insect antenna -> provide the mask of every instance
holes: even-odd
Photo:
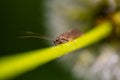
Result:
[[[54,41],[52,39],[48,37],[37,33],[31,32],[23,32],[27,34],[27,35],[19,37],[22,38],[36,38],[43,39],[51,41]]]

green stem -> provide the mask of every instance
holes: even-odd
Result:
[[[48,48],[40,50],[33,51],[22,53],[16,55],[4,57],[0,59],[0,80],[12,78],[25,72],[36,68],[37,67],[44,64],[48,62],[64,55],[68,53],[77,49],[83,48],[89,46],[89,45],[99,41],[102,39],[103,39],[109,35],[112,31],[112,26],[110,22],[108,21],[106,21],[101,24],[95,27],[95,28],[88,32],[84,34],[78,38],[72,41],[56,46],[55,46]]]

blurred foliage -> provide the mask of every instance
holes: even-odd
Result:
[[[29,31],[37,32],[43,34],[45,34],[45,30],[44,23],[45,22],[44,15],[44,10],[43,8],[44,4],[43,6],[44,1],[40,0],[42,1],[36,0],[35,1],[29,0],[31,1],[27,0],[20,0],[16,1],[14,0],[10,1],[9,0],[5,1],[1,1],[2,7],[1,7],[2,9],[1,14],[2,12],[1,17],[1,22],[0,26],[1,25],[0,29],[1,31],[0,30],[1,40],[1,53],[0,51],[1,56],[3,55],[7,55],[14,54],[18,52],[20,52],[32,50],[39,48],[46,47],[47,45],[44,40],[32,39],[19,39],[21,38],[18,38],[24,34],[24,32]]]
[[[18,38],[22,35],[24,35],[24,32],[29,31],[30,31],[38,33],[43,34],[43,35],[47,33],[46,26],[46,20],[45,15],[46,11],[44,7],[46,6],[44,5],[46,0],[33,0],[35,1],[29,0],[10,0],[2,0],[1,2],[0,0],[1,6],[1,13],[0,32],[1,39],[0,44],[1,44],[0,49],[0,56],[13,55],[18,53],[22,53],[22,52],[34,50],[44,48],[49,46],[47,42],[45,40],[35,39],[34,38],[28,39],[30,38],[24,39],[22,39]],[[74,6],[73,10],[69,10],[68,5],[63,7],[66,7],[68,11],[67,13],[67,11],[63,9],[57,9],[57,10],[60,15],[60,12],[64,14],[68,16],[70,18],[64,19],[71,23],[79,23],[79,19],[80,20],[83,22],[92,22],[91,26],[95,25],[93,24],[98,15],[99,12],[100,14],[102,8],[97,6],[101,6],[105,3],[109,3],[110,0],[101,0],[103,4],[102,5],[100,4],[99,3],[100,0],[95,0],[99,2],[95,4],[92,4],[93,0],[85,0],[87,1],[81,0],[75,0],[73,1],[77,3],[77,5],[85,5],[80,7],[83,7],[78,9],[75,7]],[[69,71],[68,71],[59,65],[61,64],[56,63],[56,61],[53,61],[49,63],[44,65],[43,66],[38,68],[33,71],[30,71],[12,80],[41,80],[75,80]],[[113,20],[115,24],[116,25],[114,29],[115,35],[112,36],[111,43],[115,43],[116,44],[112,44],[115,48],[119,49],[118,45],[117,47],[115,46],[120,44],[118,44],[119,42],[120,30],[119,25],[120,27],[119,20],[119,12],[113,18]],[[119,0],[114,0],[112,1],[116,1],[117,12],[120,8]],[[88,25],[87,28],[88,31],[90,28]],[[62,16],[65,18],[66,18],[63,14]],[[109,39],[105,41],[107,42],[110,38],[107,38]],[[81,9],[84,11],[79,11]],[[84,29],[85,27],[80,27]],[[65,2],[61,0],[63,3]],[[117,39],[116,40],[112,40],[115,39]],[[76,22],[73,21],[75,20]],[[68,14],[69,12],[69,16]],[[84,17],[83,15],[84,13]]]

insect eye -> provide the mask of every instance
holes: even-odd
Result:
[[[54,44],[56,44],[56,41],[53,41]]]

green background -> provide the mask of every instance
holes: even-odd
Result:
[[[40,39],[29,38],[23,39],[19,38],[19,37],[24,35],[24,32],[29,31],[30,31],[42,34],[46,34],[45,21],[45,4],[44,6],[45,0],[1,0],[1,14],[0,31],[0,42],[1,46],[0,51],[0,55],[1,57],[4,56],[18,54],[22,52],[34,50],[47,47],[49,46],[47,43],[47,41]],[[49,63],[37,68],[37,69],[30,71],[19,76],[11,80],[74,80],[72,76],[71,75],[70,71],[68,71],[66,70],[57,63],[56,64],[56,59],[55,61],[49,62]]]

